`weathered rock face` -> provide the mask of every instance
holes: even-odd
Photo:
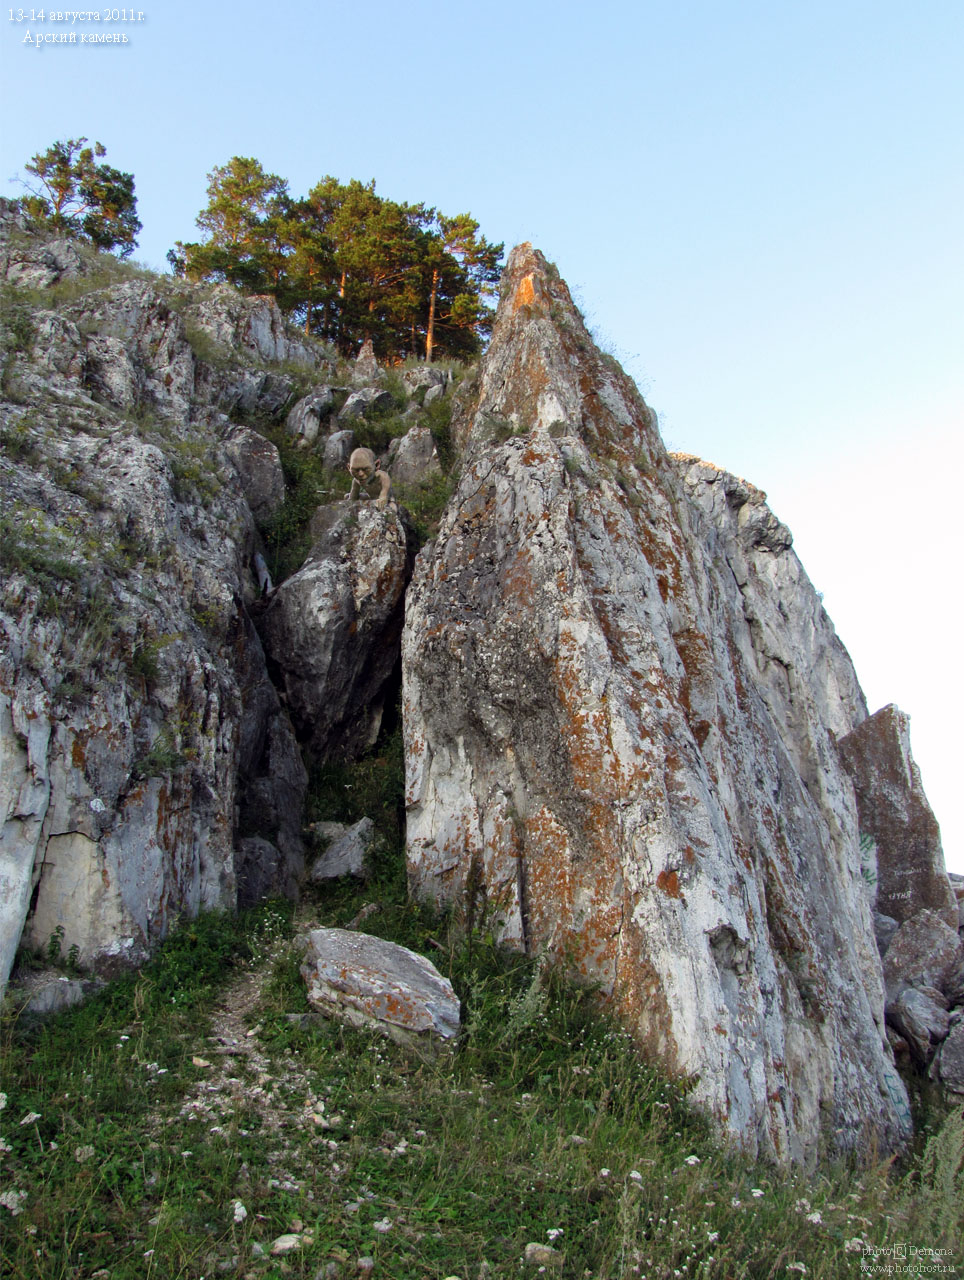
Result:
[[[3,561],[0,604],[0,984],[5,981],[21,935],[42,948],[62,926],[64,954],[76,944],[81,962],[135,961],[146,955],[179,915],[293,888],[304,856],[299,822],[306,779],[290,723],[268,678],[261,645],[246,609],[258,592],[250,569],[256,541],[252,509],[268,514],[283,497],[276,449],[222,412],[243,397],[277,405],[295,397],[289,375],[258,365],[261,357],[318,362],[310,350],[284,330],[274,302],[145,278],[68,244],[6,241],[0,258],[7,280],[44,288],[76,275],[66,300],[14,294],[9,301],[0,407]],[[263,842],[241,851],[247,835]]]
[[[955,931],[959,924],[959,908],[945,868],[939,827],[922,788],[919,772],[910,753],[909,717],[892,704],[881,709],[839,741],[840,752],[855,789],[861,833],[874,841],[876,848],[877,883],[876,910],[902,924],[923,910],[936,912]]]
[[[328,759],[336,750],[350,757],[361,753],[376,740],[397,659],[404,607],[404,592],[412,567],[407,533],[394,503],[380,511],[373,502],[342,502],[318,508],[312,527],[314,545],[303,567],[277,590],[259,625],[268,654],[280,674],[295,727],[318,759]]]
[[[641,1043],[673,1070],[696,1078],[695,1097],[748,1149],[803,1161],[813,1155],[820,1133],[834,1146],[893,1145],[908,1130],[907,1100],[885,1041],[883,984],[862,877],[856,805],[834,743],[867,716],[852,666],[790,546],[790,538],[753,487],[693,458],[667,458],[650,411],[618,366],[595,350],[563,284],[541,256],[524,245],[509,260],[497,324],[474,391],[452,428],[465,447],[463,472],[434,544],[420,553],[408,599],[403,647],[409,878],[418,895],[455,902],[473,894],[508,943],[558,956],[601,985]]]

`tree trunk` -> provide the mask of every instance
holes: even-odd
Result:
[[[439,274],[438,269],[433,270],[426,337],[426,362],[431,364],[433,357],[435,312]]]

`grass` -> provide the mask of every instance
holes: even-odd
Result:
[[[309,817],[351,821],[368,812],[379,830],[383,854],[368,885],[334,884],[300,906],[272,902],[238,917],[211,915],[183,924],[142,972],[121,978],[84,1005],[38,1027],[8,1008],[3,1023],[5,1190],[0,1199],[4,1275],[45,1279],[231,1276],[267,1280],[357,1275],[357,1259],[372,1258],[375,1276],[404,1280],[538,1275],[522,1263],[528,1243],[551,1245],[562,1258],[554,1274],[587,1280],[812,1276],[828,1280],[861,1275],[860,1260],[898,1244],[948,1251],[942,1262],[959,1269],[964,1187],[964,1115],[952,1111],[910,1167],[828,1168],[810,1180],[741,1158],[720,1146],[687,1101],[686,1090],[645,1063],[589,990],[572,986],[551,966],[497,948],[485,919],[468,932],[458,915],[440,916],[406,899],[402,858],[401,745],[397,728],[370,756],[354,765],[328,766],[313,775]],[[295,931],[320,924],[346,925],[364,905],[370,912],[363,928],[429,955],[462,999],[462,1031],[455,1051],[429,1062],[379,1036],[309,1016]],[[272,1245],[285,1235],[295,1238],[290,1253],[272,1254]]]

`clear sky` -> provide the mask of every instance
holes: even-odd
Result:
[[[101,21],[50,22],[50,10],[0,10],[3,82],[0,193],[16,196],[24,162],[58,138],[84,136],[105,143],[108,163],[135,175],[142,234],[137,259],[161,269],[173,241],[193,239],[210,169],[237,154],[255,157],[302,195],[323,175],[376,181],[382,195],[475,215],[490,240],[531,241],[556,262],[600,337],[634,375],[659,416],[667,445],[706,457],[766,489],[853,658],[872,711],[892,700],[912,715],[912,746],[942,829],[948,868],[964,872],[959,726],[964,722],[960,534],[954,496],[964,475],[964,233],[964,4],[959,0],[599,0],[593,5],[539,0],[280,5],[143,0],[143,9],[92,10]],[[84,32],[126,34],[127,44],[83,45]],[[74,31],[76,44],[26,43],[25,37]]]

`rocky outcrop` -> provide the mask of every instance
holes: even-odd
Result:
[[[873,714],[839,742],[841,756],[854,785],[861,833],[874,842],[876,855],[876,910],[902,924],[924,910],[936,912],[955,932],[959,925],[959,908],[946,872],[939,828],[921,784],[920,775],[910,750],[909,717],[891,704]]]
[[[277,411],[295,395],[288,364],[301,362],[323,375],[326,361],[285,329],[274,301],[158,280],[62,241],[6,240],[0,262],[12,290],[7,301],[0,411],[3,559],[0,606],[0,982],[5,980],[21,935],[44,950],[53,935],[86,966],[144,958],[179,916],[294,889],[304,861],[300,824],[306,776],[288,717],[267,675],[263,651],[247,610],[259,591],[251,570],[257,542],[253,511],[270,515],[284,497],[276,448],[223,412],[241,400]],[[55,290],[47,296],[20,292],[22,284]]]
[[[460,481],[434,542],[419,555],[408,599],[403,646],[409,880],[418,896],[473,905],[509,944],[555,956],[601,988],[642,1045],[670,1069],[694,1080],[694,1096],[744,1147],[783,1159],[808,1160],[821,1139],[838,1148],[892,1147],[908,1129],[907,1100],[885,1039],[883,984],[863,878],[856,804],[835,744],[867,716],[848,657],[792,551],[789,535],[751,485],[694,459],[667,457],[652,414],[618,366],[595,349],[562,281],[540,255],[523,245],[510,259],[492,343],[452,431],[465,450]]]
[[[287,705],[299,734],[318,760],[325,760],[337,752],[350,758],[359,755],[376,740],[397,662],[404,607],[404,590],[412,569],[409,539],[397,507],[392,502],[383,512],[373,502],[342,502],[318,508],[312,525],[313,547],[303,567],[278,588],[259,624],[266,649],[285,691]]]
[[[946,872],[938,824],[928,802],[910,748],[909,717],[891,704],[869,717],[839,741],[840,754],[855,790],[868,896],[873,909],[877,944],[882,958],[887,1000],[885,1014],[892,1043],[918,1072],[926,1071],[953,1092],[960,1090],[954,1042],[945,1053],[943,1047],[964,1014],[964,938],[960,933],[960,909],[953,885]]]

